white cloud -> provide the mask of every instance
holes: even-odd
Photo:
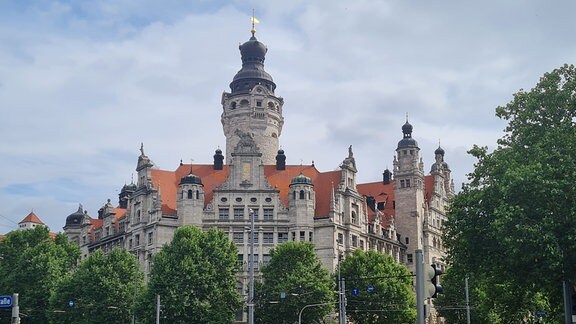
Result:
[[[475,144],[493,147],[505,124],[494,116],[495,106],[506,104],[519,88],[531,88],[543,73],[576,60],[576,30],[572,17],[576,4],[571,2],[554,5],[495,1],[472,3],[449,1],[386,2],[370,0],[348,2],[320,1],[163,1],[110,0],[104,1],[37,1],[0,5],[0,66],[0,110],[3,122],[0,135],[5,144],[0,147],[0,215],[19,221],[32,209],[57,232],[63,226],[65,216],[75,211],[79,202],[93,215],[108,198],[116,201],[119,189],[134,173],[140,142],[144,142],[146,152],[161,168],[174,169],[181,160],[209,163],[216,147],[226,147],[220,123],[220,96],[241,66],[238,44],[249,39],[251,7],[260,21],[256,36],[269,47],[265,66],[277,84],[277,94],[285,98],[285,126],[280,140],[290,164],[310,163],[313,159],[320,170],[332,170],[346,157],[348,144],[353,146],[362,181],[378,181],[384,168],[391,168],[394,151],[402,136],[401,129],[407,113],[428,171],[439,140],[459,188],[474,161],[465,152]],[[0,217],[1,233],[11,223]]]

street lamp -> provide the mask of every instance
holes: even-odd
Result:
[[[298,324],[299,324],[303,323],[301,321],[303,311],[307,308],[312,307],[323,306],[335,304],[335,302],[329,302],[325,303],[321,303],[313,304],[306,305],[300,310],[298,318]]]
[[[254,263],[253,265],[254,257],[254,210],[250,208],[249,210],[250,224],[250,231],[249,238],[250,242],[249,265],[249,288],[248,309],[248,324],[254,324]]]

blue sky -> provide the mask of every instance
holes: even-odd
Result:
[[[226,147],[220,121],[222,94],[241,65],[238,44],[248,40],[252,8],[260,21],[256,36],[269,47],[265,68],[278,84],[276,93],[285,99],[285,124],[280,141],[290,164],[312,163],[323,171],[334,170],[347,155],[348,146],[352,144],[361,181],[378,181],[385,168],[391,168],[396,145],[402,136],[401,127],[408,115],[427,171],[439,142],[444,149],[458,189],[475,162],[465,152],[475,144],[493,148],[506,125],[495,117],[495,107],[506,104],[520,88],[531,89],[545,72],[576,60],[576,2],[565,0],[552,4],[533,1],[392,1],[370,0],[344,1],[323,0],[263,1],[189,1],[169,0],[35,1],[9,0],[0,2],[0,111],[3,123],[0,133],[0,234],[16,228],[16,223],[32,210],[56,232],[61,231],[66,216],[76,211],[81,203],[93,217],[108,198],[116,202],[119,190],[134,174],[141,141],[147,154],[160,168],[174,170],[180,160],[210,163],[215,149]]]

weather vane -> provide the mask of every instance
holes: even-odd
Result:
[[[252,36],[254,36],[256,31],[255,26],[255,24],[259,23],[259,21],[256,17],[255,19],[254,12],[254,8],[253,10],[251,20],[252,25],[251,30]]]

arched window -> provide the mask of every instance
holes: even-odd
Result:
[[[299,199],[303,200],[304,198],[305,200],[305,195],[304,190],[300,190]]]
[[[193,197],[193,192],[190,188],[187,193],[187,197],[188,199],[192,199]]]
[[[196,190],[196,199],[199,199],[199,190]]]

